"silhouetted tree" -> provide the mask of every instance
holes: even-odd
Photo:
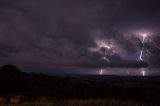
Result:
[[[20,74],[21,73],[20,68],[19,70],[16,66],[12,65],[5,65],[1,67],[0,72],[0,73],[7,74]]]

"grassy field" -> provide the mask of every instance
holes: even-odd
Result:
[[[0,106],[145,106],[145,104],[139,102],[131,101],[116,100],[114,99],[94,99],[78,100],[80,99],[76,100],[77,99],[73,100],[59,100],[55,99],[51,101],[46,100],[48,99],[43,98],[35,101],[30,102],[26,102],[19,104],[0,104]]]

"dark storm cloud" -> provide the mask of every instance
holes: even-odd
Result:
[[[123,59],[127,59],[131,60],[134,59],[140,47],[140,41],[133,37],[124,33],[131,28],[135,29],[143,27],[144,28],[158,28],[159,26],[158,21],[159,23],[160,10],[158,1],[144,0],[139,1],[131,0],[132,1],[124,0],[86,0],[30,0],[0,0],[0,50],[1,48],[0,55],[1,64],[9,63],[14,64],[25,66],[60,66],[71,65],[73,66],[78,63],[84,63],[90,61],[95,61],[100,59],[102,55],[97,52],[93,53],[87,49],[96,46],[95,39],[100,39],[105,38],[110,40],[114,42],[118,48],[118,52],[113,55],[109,58],[115,61],[120,61]],[[99,30],[101,32],[98,34],[94,34]]]
[[[145,27],[146,26],[150,26],[150,24],[156,24],[156,21],[159,21],[158,16],[159,18],[159,12],[160,10],[159,3],[160,5],[159,1],[155,0],[140,0],[142,1],[134,0],[129,0],[131,1],[125,0],[119,0],[119,4],[115,8],[116,11],[111,11],[110,18],[110,26],[116,26],[114,25],[121,27],[128,27],[139,26]],[[105,14],[106,10],[108,10],[108,8],[104,8],[103,11],[103,16],[100,18],[102,18],[102,22],[103,24],[105,22],[104,26],[109,22],[104,20],[108,17],[108,14]]]

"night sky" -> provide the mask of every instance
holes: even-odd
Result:
[[[143,61],[147,62],[151,66],[160,66],[160,29],[160,2],[157,0],[0,0],[0,64],[12,64],[25,67],[53,67],[72,66],[76,66],[78,63],[82,66],[91,62],[96,61],[98,62],[103,59],[107,62],[113,63],[124,61],[139,61],[139,56],[142,49],[143,49]],[[147,35],[144,41],[143,43],[143,35]]]

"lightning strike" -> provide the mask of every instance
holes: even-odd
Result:
[[[139,59],[141,61],[143,61],[143,57],[144,45],[145,40],[147,36],[148,35],[144,33],[143,35],[142,33],[142,48],[140,52]]]
[[[145,74],[145,71],[142,71],[142,75],[144,78]]]
[[[99,75],[103,75],[103,69],[100,69],[100,71]]]
[[[146,76],[146,72],[144,68],[143,67],[141,73],[144,78]]]
[[[145,38],[148,36],[145,34],[141,35],[143,36],[142,43],[146,42],[145,41]]]
[[[139,60],[142,61],[143,61],[143,57],[142,59],[143,55],[143,48],[140,52]]]

